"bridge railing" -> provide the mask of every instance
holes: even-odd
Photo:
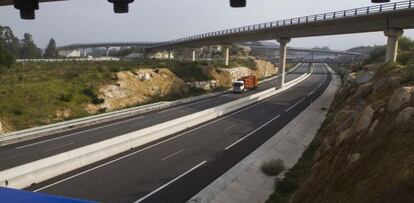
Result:
[[[249,32],[265,29],[275,28],[288,26],[293,25],[316,22],[325,21],[343,18],[347,18],[359,16],[376,14],[380,13],[389,12],[400,10],[412,9],[414,6],[414,1],[404,1],[364,7],[354,9],[350,9],[320,14],[293,18],[251,25],[217,31],[196,35],[186,37],[164,42],[159,44],[158,46],[162,46],[196,40],[219,36],[221,36],[238,33]]]

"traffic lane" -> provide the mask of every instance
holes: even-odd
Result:
[[[139,194],[145,194],[175,176],[165,176],[160,177],[149,175],[147,174],[168,174],[168,171],[162,171],[165,169],[169,170],[168,162],[159,163],[168,165],[161,167],[157,161],[169,156],[167,154],[174,155],[168,160],[175,160],[173,166],[186,165],[189,161],[193,165],[203,160],[210,160],[219,157],[225,146],[239,138],[267,120],[267,117],[275,113],[265,114],[264,112],[269,113],[269,106],[266,105],[259,108],[255,106],[239,115],[235,118],[232,116],[215,123],[211,126],[201,128],[184,135],[178,139],[175,139],[163,144],[162,147],[152,148],[108,166],[94,170],[92,176],[84,178],[90,174],[88,173],[43,190],[49,193],[63,195],[98,200],[108,202],[117,202],[122,201],[127,197]],[[98,176],[105,177],[105,182],[118,183],[124,189],[116,189],[112,192],[112,187],[105,187],[101,188],[102,182],[89,183]],[[126,169],[125,164],[129,165],[137,162],[140,174],[136,174],[136,168]],[[228,129],[231,136],[223,136],[220,130],[224,130],[234,124],[239,125]],[[39,185],[30,189],[34,190],[41,188],[56,181],[56,179]],[[111,171],[122,171],[122,176],[115,175],[111,176],[106,175]],[[74,184],[83,187],[75,191],[70,189]],[[273,106],[273,110],[281,113],[283,109]],[[280,107],[285,107],[289,104],[283,101]],[[177,162],[176,158],[182,158],[183,163]],[[179,173],[179,170],[173,170],[176,177]],[[256,115],[253,122],[247,122],[252,119],[252,115]],[[180,167],[182,172],[189,167]],[[216,129],[220,131],[219,133],[210,129]],[[92,194],[86,191],[97,191]],[[292,94],[286,94],[287,96],[292,97]],[[142,172],[147,170],[151,172]]]
[[[241,98],[269,88],[276,84],[275,79],[262,85],[256,90],[250,91],[246,94],[227,94],[223,96],[209,98],[184,105],[174,107],[167,109],[132,117],[118,121],[109,122],[105,125],[99,125],[95,128],[90,128],[80,131],[61,133],[60,136],[48,137],[41,140],[34,140],[0,148],[0,170],[4,170],[16,166],[58,154],[67,151],[91,144],[118,136],[173,119],[179,117],[191,114],[192,113],[209,108]],[[303,71],[308,69],[307,65],[302,65],[289,75],[287,75],[288,81],[298,77],[300,75],[294,73]]]
[[[273,136],[300,113],[315,100],[319,97],[328,86],[330,82],[330,75],[324,81],[323,85],[318,88],[313,94],[309,95],[307,99],[290,111],[284,113],[278,118],[243,141],[226,151],[226,153],[222,153],[220,159],[212,160],[201,167],[184,176],[141,202],[162,202],[177,203],[186,201],[208,185],[213,181],[221,176],[225,172],[235,165]]]

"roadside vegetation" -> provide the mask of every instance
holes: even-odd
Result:
[[[148,61],[127,61],[105,62],[77,62],[73,61],[67,62],[12,63],[0,70],[0,105],[0,119],[5,126],[12,126],[12,130],[17,130],[52,123],[62,120],[61,116],[56,114],[65,114],[65,111],[70,111],[70,115],[64,119],[71,119],[90,115],[85,109],[84,104],[91,103],[97,105],[105,102],[99,96],[99,87],[108,84],[115,84],[117,80],[117,73],[121,71],[130,71],[140,69],[147,69],[168,68],[179,78],[186,82],[201,81],[212,80],[214,78],[202,69],[210,64],[201,63],[147,60]],[[191,88],[183,95],[168,95],[160,97],[154,96],[148,103],[164,100],[173,100],[185,97],[197,95],[205,93],[202,89]]]
[[[315,138],[295,166],[286,173],[284,180],[277,180],[275,184],[275,191],[266,202],[271,203],[296,202],[411,202],[414,198],[413,190],[414,186],[414,158],[414,136],[414,66],[414,41],[408,38],[404,38],[400,41],[398,63],[392,63],[384,64],[385,49],[381,46],[375,48],[370,52],[370,56],[363,65],[352,67],[335,67],[341,76],[344,86],[339,89],[328,113]]]

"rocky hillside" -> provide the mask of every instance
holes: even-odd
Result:
[[[317,136],[298,164],[287,175],[290,188],[285,193],[286,184],[271,197],[268,202],[414,202],[414,78],[414,67],[392,64],[378,65],[368,65],[344,76],[344,86],[339,91],[327,117]],[[287,193],[294,191],[298,187],[296,191],[291,194]]]
[[[256,61],[249,59],[243,64],[252,64],[246,67],[240,66],[224,69],[216,67],[216,62],[202,62],[198,63],[174,61],[143,61],[91,62],[38,63],[18,63],[9,69],[2,70],[0,74],[0,111],[0,133],[23,129],[90,115],[154,102],[178,99],[224,89],[231,87],[233,79],[229,72],[239,73],[239,75],[252,74],[260,78],[269,77],[277,72],[273,65],[260,60]],[[240,70],[245,70],[242,74]]]

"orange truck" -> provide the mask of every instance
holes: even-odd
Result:
[[[247,91],[248,90],[256,89],[258,86],[258,82],[255,76],[245,76],[247,77],[243,77],[237,81],[233,82],[233,92],[236,93],[242,93]]]

